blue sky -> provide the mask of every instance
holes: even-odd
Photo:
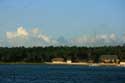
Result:
[[[122,37],[125,33],[125,0],[0,0],[0,31],[0,35],[1,41],[3,41],[2,39],[6,39],[6,33],[9,32],[16,32],[17,29],[22,26],[25,30],[29,31],[33,28],[39,28],[42,32],[43,33],[53,38],[64,37],[63,39],[67,38],[68,39],[74,38],[76,39],[79,37],[87,36],[100,35],[107,35],[114,34],[120,37]]]

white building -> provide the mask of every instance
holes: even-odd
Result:
[[[65,61],[69,64],[73,62],[70,60]]]
[[[64,58],[53,58],[52,61],[52,63],[57,63],[57,64],[61,63],[65,63]]]
[[[125,62],[120,62],[120,65],[124,65],[125,67]]]

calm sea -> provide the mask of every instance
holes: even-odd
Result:
[[[0,65],[0,83],[125,83],[125,67],[99,67],[81,66],[63,65],[29,65],[19,64],[17,65]]]

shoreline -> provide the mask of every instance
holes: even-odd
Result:
[[[114,66],[121,67],[125,67],[125,65],[118,64],[108,63],[55,63],[47,62],[46,64],[59,65],[76,65],[89,66]]]
[[[0,65],[8,64],[12,65],[10,64],[14,65],[12,64],[25,64],[23,65],[27,64],[25,65],[29,64],[33,65],[31,64],[35,65],[39,64],[44,65],[44,64],[49,65],[75,65],[88,66],[114,66],[121,67],[125,67],[125,65],[121,64],[117,64],[109,63],[64,63],[66,62],[62,63],[57,63],[47,62],[39,63],[25,62],[7,62],[9,63],[4,62],[0,62]]]

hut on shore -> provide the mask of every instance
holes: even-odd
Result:
[[[101,55],[99,59],[101,63],[117,63],[117,65],[120,61],[120,60],[117,55]]]
[[[72,63],[72,60],[71,59],[67,59],[66,62],[68,64]]]
[[[52,63],[64,63],[65,62],[64,58],[53,58],[52,61]]]
[[[124,65],[125,67],[125,59],[120,61],[120,65]]]

